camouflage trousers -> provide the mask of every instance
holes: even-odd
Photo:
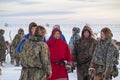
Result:
[[[46,80],[46,75],[42,69],[34,68],[24,68],[26,69],[22,69],[20,79],[18,80]]]
[[[103,73],[100,73],[95,75],[93,80],[113,80],[109,78],[110,79],[104,79],[103,77]]]

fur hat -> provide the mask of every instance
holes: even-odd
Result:
[[[29,33],[33,33],[31,31],[32,27],[36,27],[38,25],[34,22],[31,22],[29,25]]]
[[[112,33],[110,29],[107,27],[104,28],[100,31],[103,32],[105,35],[106,39],[108,39],[112,37]]]

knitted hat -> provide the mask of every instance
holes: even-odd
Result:
[[[81,32],[80,31],[80,28],[78,27],[73,27],[73,29],[71,29],[77,33]]]

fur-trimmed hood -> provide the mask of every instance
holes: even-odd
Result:
[[[87,25],[85,25],[82,31],[81,36],[84,37],[84,35],[83,35],[85,31],[88,31],[90,33],[90,37],[92,37],[93,32],[91,28]]]

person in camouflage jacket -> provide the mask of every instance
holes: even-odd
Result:
[[[4,60],[5,62],[5,55],[6,49],[6,45],[5,41],[4,36],[3,36],[5,31],[2,29],[0,29],[0,64],[1,66]]]
[[[81,38],[75,42],[74,48],[72,52],[73,64],[77,66],[77,76],[78,78],[76,79],[81,80],[89,80],[88,71],[89,66],[93,55],[94,50],[96,46],[97,42],[92,36],[92,29],[88,26],[87,25],[85,26],[84,27],[82,31]]]
[[[46,31],[44,27],[42,26],[37,26],[37,29],[36,27],[34,35],[30,36],[28,40],[24,43],[21,49],[20,57],[22,69],[20,79],[18,80],[46,80],[46,78],[50,77],[51,73],[51,68],[49,54],[49,50],[47,45],[44,41],[43,43],[43,39],[45,35]]]
[[[106,27],[102,29],[101,32],[101,37],[98,43],[94,52],[94,53],[91,63],[90,67],[95,69],[95,71],[94,80],[112,80],[112,77],[114,77],[118,76],[118,70],[117,68],[119,56],[119,52],[117,47],[112,39],[112,33],[110,29]]]
[[[19,55],[16,51],[16,49],[19,43],[23,37],[24,35],[24,31],[21,27],[18,31],[18,34],[16,34],[12,42],[13,52],[16,63],[16,66],[20,66],[19,65],[20,58]]]

